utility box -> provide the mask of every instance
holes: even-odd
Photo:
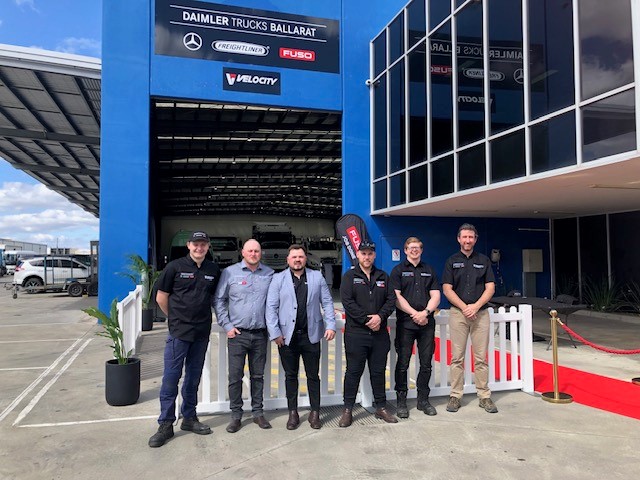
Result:
[[[522,249],[523,267],[523,272],[528,273],[539,273],[543,272],[543,253],[542,249]]]

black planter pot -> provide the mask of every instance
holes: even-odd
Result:
[[[153,309],[142,309],[142,331],[148,331],[152,330],[153,326],[154,317],[154,313]]]
[[[105,398],[107,403],[112,406],[121,406],[130,405],[136,403],[140,394],[140,360],[137,358],[129,358],[127,363],[120,365],[116,359],[108,360],[105,365]]]

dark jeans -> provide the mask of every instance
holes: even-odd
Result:
[[[345,333],[344,338],[346,358],[346,371],[344,381],[344,408],[353,408],[358,390],[360,379],[364,370],[366,361],[369,369],[375,408],[381,408],[386,406],[385,373],[388,354],[390,350],[390,338],[386,329],[382,332],[373,334]]]
[[[197,394],[209,339],[191,342],[174,338],[169,335],[166,342],[164,353],[164,370],[160,394],[160,400],[161,412],[157,422],[175,422],[175,404],[178,393],[178,385],[184,365],[185,375],[181,392],[183,400],[181,411],[183,418],[196,418]]]
[[[319,411],[320,405],[320,385],[319,370],[321,350],[320,343],[312,344],[306,331],[302,331],[299,333],[294,333],[289,346],[285,345],[279,348],[279,352],[282,365],[285,372],[285,384],[287,401],[289,410],[296,410],[298,406],[299,375],[300,357],[302,357],[307,378],[307,385],[311,410],[315,411]]]
[[[429,385],[432,369],[432,358],[434,351],[434,344],[435,322],[431,318],[426,328],[414,329],[404,328],[400,325],[396,331],[395,347],[397,354],[397,361],[395,371],[395,390],[398,392],[405,392],[408,390],[407,379],[407,372],[410,363],[414,341],[417,341],[417,346],[420,365],[418,377],[416,382],[418,393],[428,397],[430,390]]]
[[[241,419],[243,414],[242,382],[246,357],[248,357],[252,414],[254,418],[263,416],[264,371],[265,367],[268,342],[268,334],[265,328],[264,330],[244,330],[233,338],[228,339],[228,373],[230,406],[232,419]]]

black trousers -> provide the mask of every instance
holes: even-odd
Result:
[[[248,357],[252,414],[255,418],[263,415],[264,373],[268,343],[268,334],[265,328],[261,330],[243,330],[241,334],[228,340],[228,385],[231,414],[231,419],[241,419],[243,414],[242,384],[245,362]]]
[[[388,354],[390,350],[390,338],[387,329],[385,329],[377,333],[368,334],[352,333],[345,332],[344,337],[346,360],[346,371],[344,381],[344,408],[353,408],[358,390],[360,380],[366,364],[368,365],[374,400],[374,406],[379,409],[386,406],[385,373]]]
[[[290,345],[284,345],[279,348],[281,363],[285,372],[285,385],[287,401],[289,410],[296,410],[298,406],[299,372],[300,362],[301,356],[303,361],[307,379],[307,385],[311,410],[314,411],[319,411],[320,407],[320,384],[319,371],[321,350],[320,346],[320,342],[313,344],[310,342],[307,331],[294,332]]]
[[[429,383],[432,371],[432,358],[434,351],[435,322],[431,319],[425,328],[416,329],[404,328],[401,323],[397,328],[395,342],[395,347],[397,354],[397,361],[395,371],[395,390],[398,392],[405,392],[408,390],[407,378],[407,373],[410,363],[414,342],[417,342],[417,346],[419,358],[420,366],[416,384],[419,395],[428,396],[430,392]]]

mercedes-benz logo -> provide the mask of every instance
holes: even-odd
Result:
[[[199,50],[202,46],[203,42],[201,37],[197,34],[193,32],[188,32],[183,38],[183,43],[186,48],[192,51]]]
[[[513,76],[514,80],[519,84],[523,84],[524,80],[524,73],[522,68],[519,68],[514,71]]]

